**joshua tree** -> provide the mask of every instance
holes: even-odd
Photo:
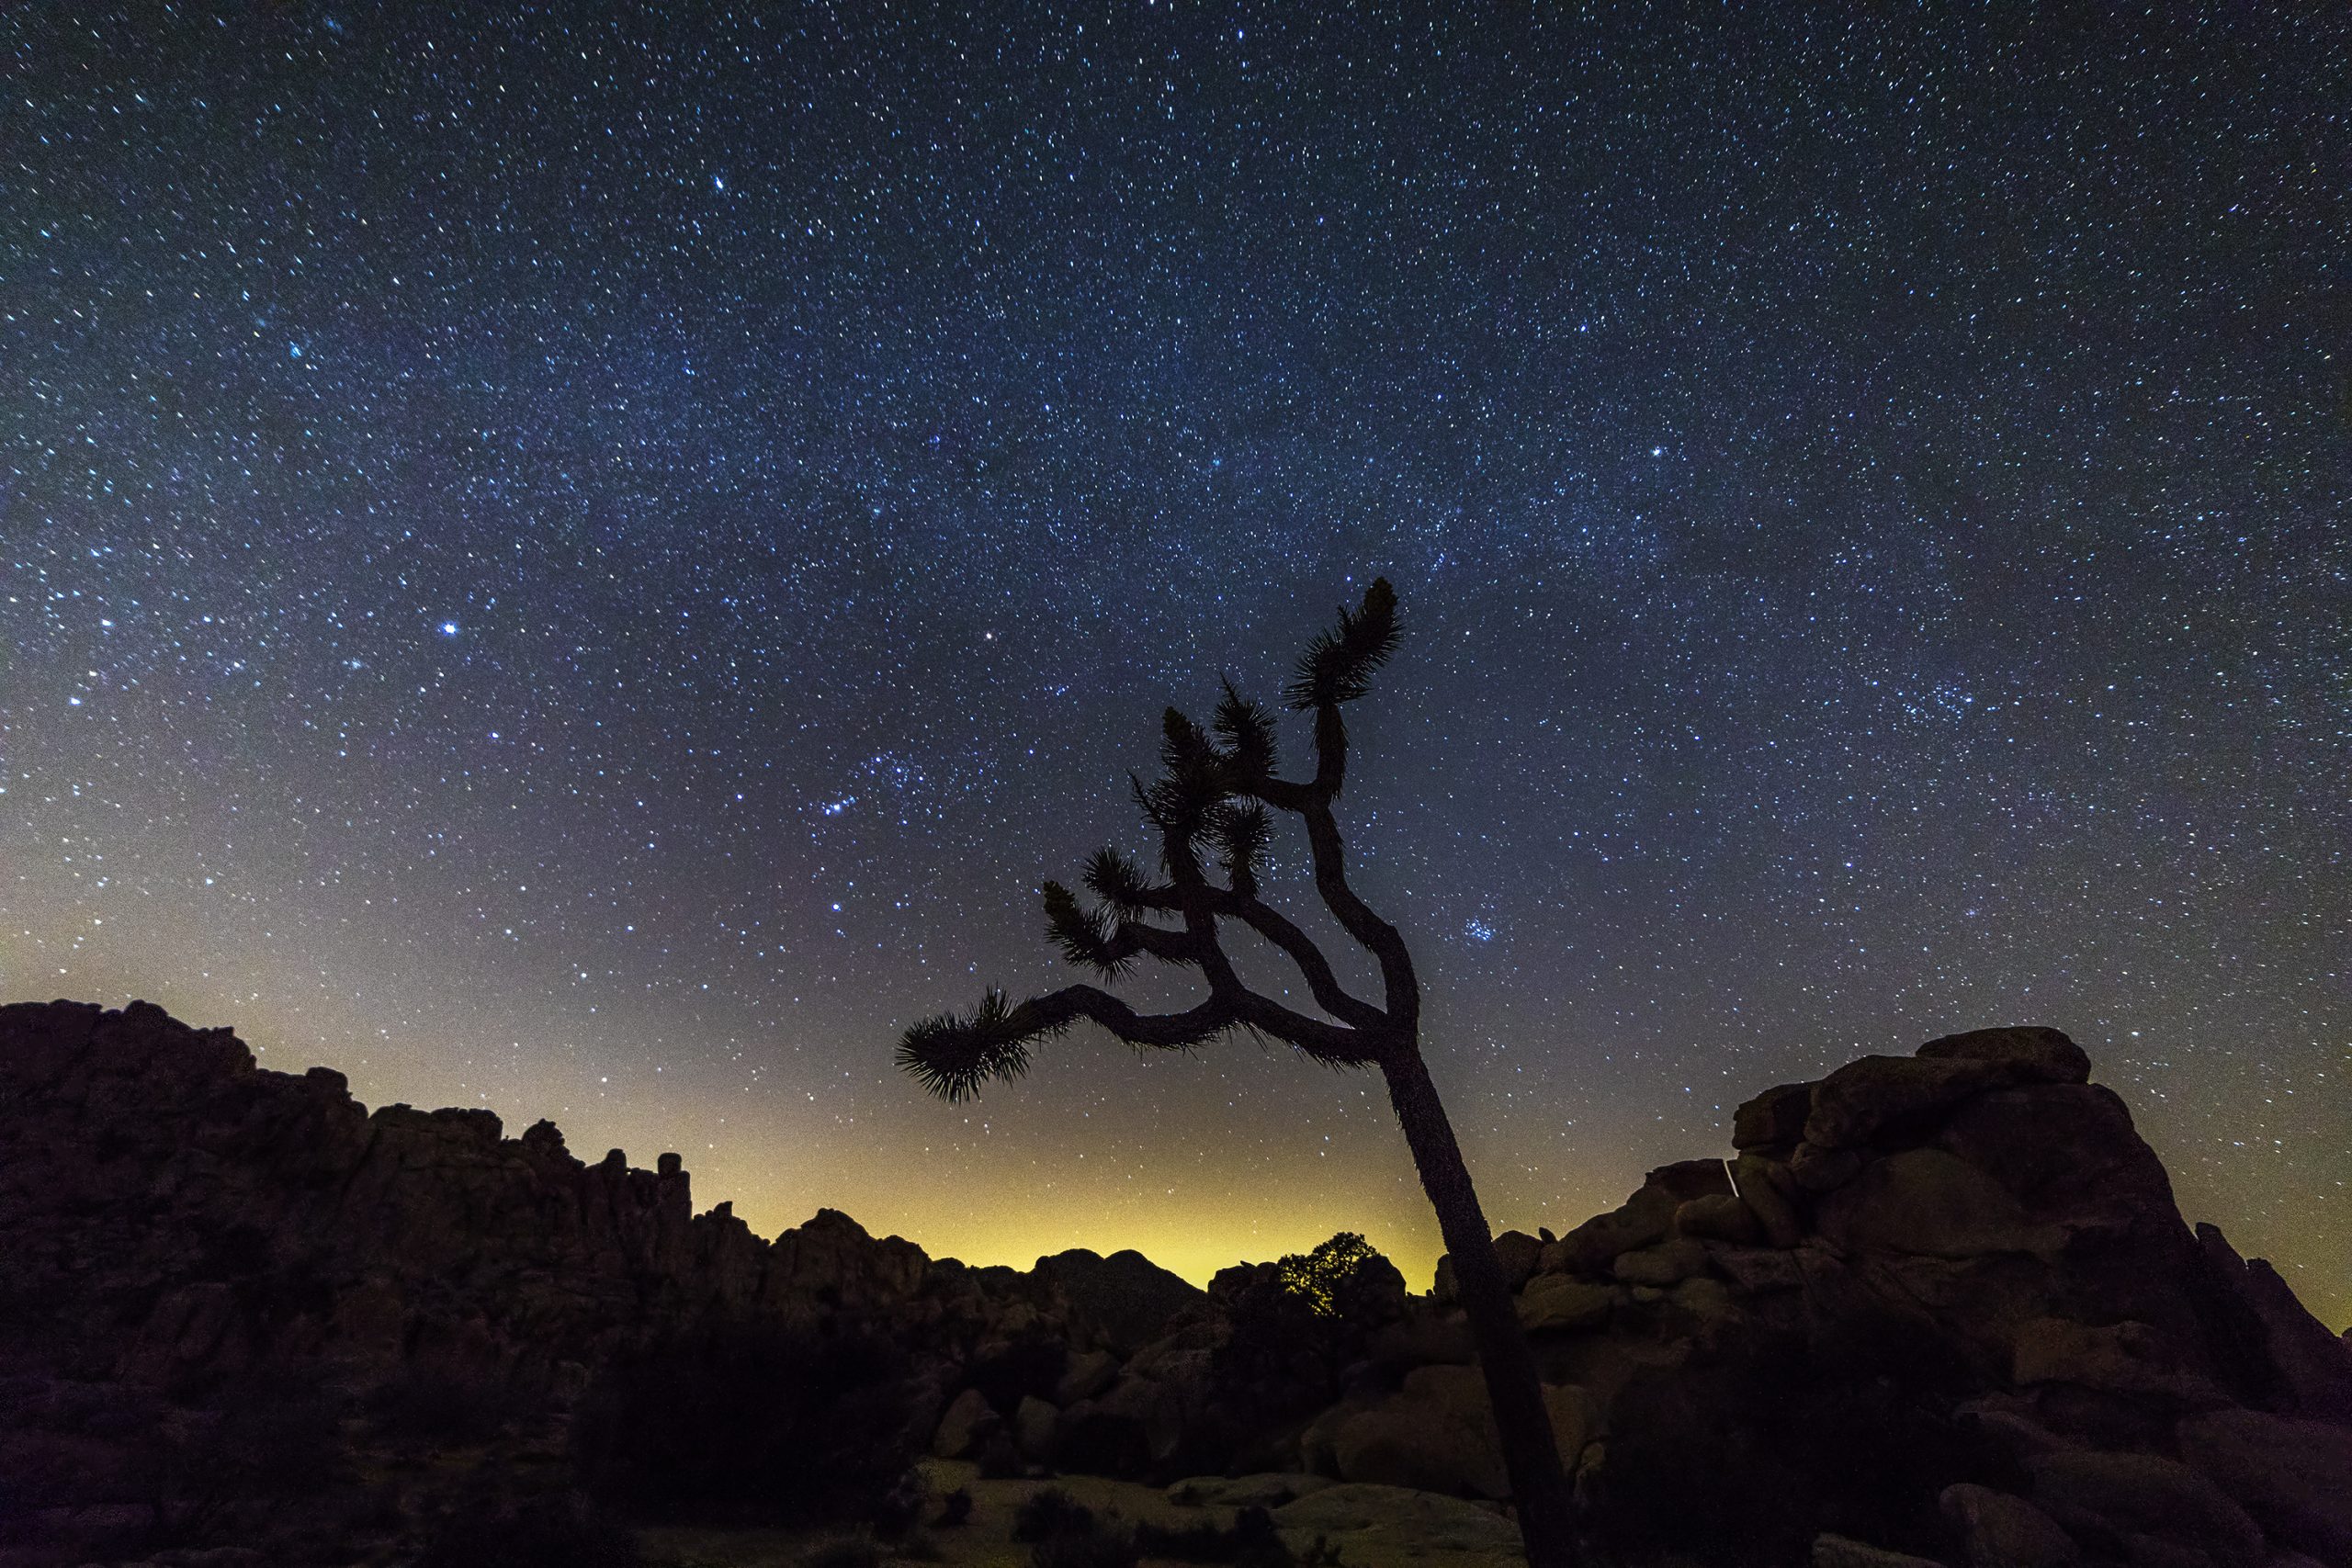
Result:
[[[930,1016],[908,1029],[897,1051],[899,1066],[951,1103],[972,1096],[988,1079],[1014,1080],[1029,1068],[1034,1044],[1086,1019],[1134,1046],[1187,1050],[1238,1029],[1276,1038],[1325,1066],[1379,1069],[1449,1251],[1495,1413],[1532,1568],[1560,1568],[1573,1559],[1569,1495],[1535,1368],[1462,1154],[1421,1055],[1419,985],[1403,936],[1351,890],[1334,804],[1344,780],[1349,743],[1341,706],[1362,697],[1398,641],[1395,591],[1382,578],[1310,644],[1284,694],[1288,707],[1313,715],[1315,773],[1301,782],[1277,777],[1273,716],[1227,684],[1207,730],[1171,706],[1163,716],[1162,776],[1149,784],[1133,778],[1136,803],[1160,842],[1157,874],[1114,848],[1094,854],[1082,875],[1093,907],[1056,881],[1042,886],[1048,931],[1070,962],[1110,980],[1142,957],[1199,971],[1209,994],[1185,1011],[1146,1015],[1096,985],[1078,984],[1014,1004],[991,987],[970,1016]],[[1374,1004],[1343,989],[1325,954],[1296,923],[1261,898],[1260,878],[1272,825],[1270,807],[1303,822],[1317,895],[1342,929],[1377,961],[1384,998]],[[1281,951],[1296,968],[1323,1017],[1299,1011],[1245,985],[1222,942],[1222,921],[1238,921]]]

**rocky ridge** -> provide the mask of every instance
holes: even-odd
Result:
[[[335,1072],[266,1072],[229,1031],[192,1031],[143,1003],[115,1012],[62,1001],[0,1009],[0,1562],[119,1560],[153,1536],[159,1507],[133,1483],[154,1432],[236,1417],[217,1393],[301,1372],[354,1402],[408,1386],[495,1391],[535,1419],[506,1422],[502,1466],[530,1460],[560,1478],[566,1414],[603,1368],[638,1347],[720,1323],[882,1333],[911,1358],[918,1440],[1007,1472],[1059,1466],[1191,1485],[1202,1475],[1290,1474],[1272,1489],[1305,1495],[1307,1478],[1504,1501],[1501,1461],[1447,1269],[1419,1297],[1376,1256],[1355,1266],[1323,1313],[1303,1310],[1274,1264],[1238,1265],[1202,1293],[1135,1254],[1060,1254],[1028,1271],[966,1268],[829,1213],[763,1242],[723,1205],[697,1216],[676,1156],[648,1170],[575,1159],[546,1122],[510,1140],[488,1111],[358,1107]],[[1622,1206],[1566,1234],[1498,1237],[1597,1546],[1629,1562],[1673,1551],[1718,1562],[2182,1568],[2352,1563],[2352,1349],[2305,1313],[2276,1272],[2179,1217],[2164,1169],[2077,1047],[2055,1030],[1982,1030],[1764,1092],[1738,1109],[1730,1156],[1662,1166]]]

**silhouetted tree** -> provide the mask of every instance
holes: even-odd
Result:
[[[951,1103],[973,1095],[988,1079],[1014,1080],[1028,1069],[1035,1043],[1086,1019],[1133,1045],[1186,1050],[1240,1028],[1287,1043],[1320,1064],[1380,1070],[1448,1248],[1493,1405],[1532,1568],[1558,1568],[1574,1558],[1568,1493],[1537,1376],[1475,1188],[1419,1049],[1420,992],[1403,936],[1351,890],[1335,807],[1349,760],[1342,705],[1363,697],[1398,642],[1396,592],[1382,578],[1308,646],[1284,694],[1289,708],[1313,715],[1315,773],[1301,782],[1277,777],[1273,716],[1227,684],[1207,730],[1171,706],[1163,716],[1162,777],[1133,781],[1136,802],[1159,840],[1159,872],[1151,875],[1116,848],[1097,852],[1083,874],[1092,908],[1056,881],[1042,887],[1049,934],[1071,963],[1114,979],[1141,956],[1199,971],[1209,994],[1187,1010],[1145,1015],[1097,985],[1076,985],[1013,1004],[991,987],[972,1014],[930,1016],[907,1030],[897,1053],[901,1066]],[[1296,923],[1261,898],[1260,883],[1274,811],[1296,817],[1305,827],[1317,893],[1340,927],[1377,961],[1384,995],[1378,1004],[1354,997],[1340,985],[1327,956]],[[1307,1015],[1246,986],[1222,942],[1221,922],[1238,921],[1283,953],[1297,969],[1323,1016]]]

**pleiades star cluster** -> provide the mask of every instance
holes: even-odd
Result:
[[[2173,1169],[2184,1208],[2270,1258],[2332,1325],[2352,1318],[2352,1014],[2346,895],[2352,23],[2340,7],[1063,6],[254,4],[0,7],[0,995],[160,1002],[196,1024],[234,1024],[274,1067],[337,1065],[370,1102],[466,1103],[560,1122],[578,1154],[683,1152],[697,1189],[773,1231],[827,1205],[972,1261],[1133,1246],[1192,1276],[1360,1229],[1425,1283],[1437,1239],[1378,1085],[1246,1040],[1154,1058],[1076,1032],[1023,1082],[950,1109],[891,1068],[895,1036],[916,1015],[1062,983],[1035,894],[1104,841],[1148,851],[1125,793],[1170,701],[1205,712],[1221,671],[1270,696],[1313,627],[1381,572],[1401,592],[1407,644],[1353,721],[1360,750],[1342,806],[1363,892],[1405,929],[1425,976],[1434,1066],[1498,1225],[1565,1227],[1621,1198],[1648,1164],[1725,1149],[1730,1109],[1762,1088],[1964,1026],[2047,1022],[2081,1040]],[[1295,841],[1273,881],[1304,895]]]

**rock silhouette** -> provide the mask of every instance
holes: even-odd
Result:
[[[721,1206],[696,1215],[679,1160],[580,1162],[546,1122],[510,1140],[489,1112],[359,1107],[335,1072],[271,1073],[227,1030],[192,1031],[143,1003],[115,1012],[62,1001],[0,1008],[0,1562],[135,1561],[171,1546],[394,1552],[446,1506],[415,1489],[356,1501],[348,1445],[431,1439],[480,1459],[475,1484],[535,1465],[561,1488],[572,1413],[616,1359],[715,1326],[885,1337],[907,1363],[904,1450],[1156,1480],[1286,1472],[1266,1495],[1380,1499],[1398,1486],[1498,1501],[1509,1487],[1448,1270],[1420,1297],[1370,1274],[1343,1314],[1295,1311],[1271,1262],[1230,1269],[1204,1293],[1133,1254],[1062,1253],[1027,1271],[963,1267],[829,1212],[766,1241]],[[1955,1036],[1764,1092],[1739,1109],[1727,1156],[1661,1166],[1622,1206],[1553,1240],[1508,1233],[1496,1243],[1542,1371],[1554,1432],[1576,1473],[1580,1530],[1627,1562],[1675,1551],[1713,1562],[2090,1565],[2352,1563],[2352,1348],[2305,1313],[2276,1272],[2180,1218],[2164,1168],[2077,1049],[2056,1031],[2007,1028]],[[202,1482],[158,1483],[157,1452],[187,1455],[193,1431],[216,1461]]]

